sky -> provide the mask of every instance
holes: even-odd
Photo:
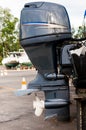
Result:
[[[4,8],[8,8],[10,9],[12,14],[16,17],[20,18],[20,14],[21,10],[24,6],[25,2],[26,3],[37,1],[44,1],[57,3],[62,5],[65,6],[65,7],[67,10],[70,20],[71,26],[73,27],[77,27],[82,25],[84,16],[84,13],[86,9],[86,0],[0,0],[0,6]]]

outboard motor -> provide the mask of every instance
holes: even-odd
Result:
[[[71,39],[71,30],[69,18],[66,9],[62,6],[58,4],[45,2],[32,2],[25,4],[25,5],[21,12],[20,23],[20,43],[25,50],[35,68],[36,68],[38,73],[36,77],[33,81],[28,84],[28,93],[30,93],[38,91],[43,91],[45,95],[45,100],[44,104],[45,108],[45,117],[48,118],[57,115],[57,116],[59,120],[69,120],[70,116],[69,107],[70,102],[69,89],[69,81],[67,76],[66,75],[63,71],[66,67],[65,72],[68,72],[69,68],[71,68],[71,63],[68,57],[68,50],[74,45],[66,45],[69,43],[65,43],[65,40],[67,40]]]
[[[34,66],[38,71],[41,75],[42,74],[45,78],[47,74],[56,73],[57,73],[57,63],[56,57],[57,59],[56,48],[56,44],[61,47],[63,42],[59,42],[60,40],[69,39],[71,38],[71,31],[69,19],[68,15],[65,8],[62,6],[57,4],[45,2],[32,2],[34,3],[29,3],[25,4],[25,5],[21,12],[20,25],[20,42],[21,44],[24,48],[28,55]],[[57,42],[58,40],[58,44]]]

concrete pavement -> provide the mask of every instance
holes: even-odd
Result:
[[[25,77],[27,82],[31,80],[35,77],[36,73],[35,70],[16,71],[14,70],[9,71],[8,69],[7,74],[8,75],[0,76],[0,130],[70,130],[76,130],[76,108],[75,103],[72,99],[71,110],[71,120],[68,122],[60,122],[55,118],[57,117],[51,118],[53,119],[44,120],[44,114],[41,115],[41,117],[37,117],[34,115],[34,111],[32,105],[32,101],[35,99],[34,94],[31,94],[29,97],[28,95],[19,97],[15,96],[14,93],[15,90],[21,88],[21,83],[22,77]],[[44,96],[42,92],[38,93],[39,97],[44,98]]]

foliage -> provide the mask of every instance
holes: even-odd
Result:
[[[7,8],[4,9],[0,7],[0,50],[1,54],[0,52],[0,57],[3,57],[3,53],[5,57],[5,55],[9,52],[12,51],[16,51],[20,48],[19,39],[19,32],[18,25],[19,27],[18,22],[19,21],[18,18],[15,17],[11,14],[9,9]]]
[[[85,38],[86,36],[86,27],[84,26],[79,26],[77,30],[75,31],[74,27],[73,29],[72,27],[72,34],[74,38],[80,38],[78,39],[83,38]]]

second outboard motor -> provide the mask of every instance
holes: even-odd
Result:
[[[61,73],[61,67],[58,67],[62,64],[66,66],[71,64],[71,63],[68,58],[68,53],[67,49],[72,47],[69,47],[71,46],[66,47],[65,51],[63,51],[65,44],[66,46],[65,40],[71,39],[71,30],[69,18],[66,9],[62,6],[58,4],[45,2],[33,2],[25,4],[25,5],[21,12],[20,25],[20,42],[22,46],[25,50],[31,61],[36,69],[37,69],[38,73],[35,80],[29,83],[28,88],[34,91],[38,90],[40,91],[44,91],[45,97],[46,118],[50,117],[54,115],[58,115],[58,118],[62,120],[69,120],[69,115],[70,117],[69,110],[69,104],[70,100],[69,93],[69,83],[68,78],[65,74]],[[63,55],[64,57],[64,63],[63,63],[62,58]]]

